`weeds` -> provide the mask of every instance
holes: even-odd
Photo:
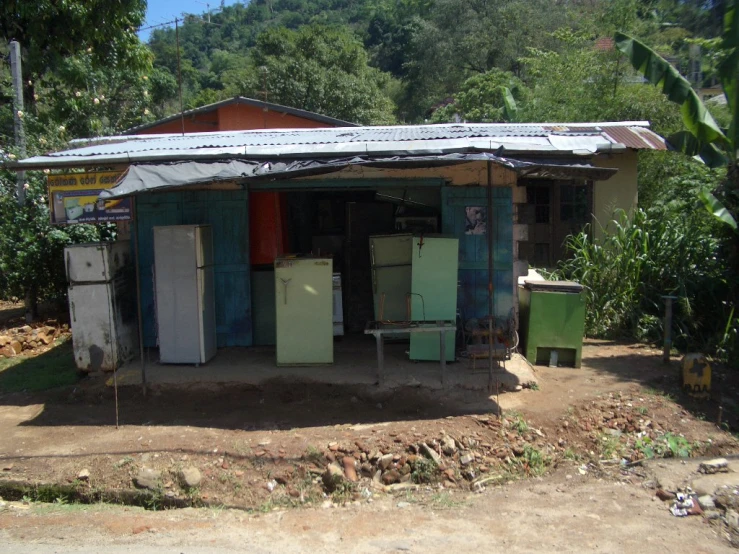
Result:
[[[320,450],[312,445],[308,447],[303,455],[305,461],[313,463],[318,464],[322,463],[324,456]]]
[[[608,460],[621,457],[622,451],[622,445],[617,437],[612,435],[601,435],[601,442],[602,446],[601,453],[602,458]]]
[[[511,427],[515,430],[520,434],[526,433],[530,429],[528,424],[522,416],[518,412],[511,411],[508,415]]]
[[[438,467],[433,461],[424,458],[418,458],[414,465],[411,475],[413,482],[419,484],[431,483],[437,481],[439,472]]]
[[[668,432],[653,440],[647,436],[640,438],[636,441],[635,448],[641,452],[645,458],[689,457],[695,445],[691,445],[685,437]]]

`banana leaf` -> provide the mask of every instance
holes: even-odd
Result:
[[[511,122],[516,121],[517,116],[518,112],[517,104],[512,94],[511,90],[507,87],[501,87],[501,91],[503,96],[504,104],[504,114],[507,121]]]
[[[717,148],[714,144],[703,144],[699,141],[689,131],[681,131],[666,138],[668,148],[681,152],[692,157],[699,156],[707,166],[712,168],[725,167],[729,161],[722,151]]]
[[[703,144],[718,143],[722,145],[728,145],[728,140],[693,89],[690,84],[674,67],[648,47],[638,40],[618,31],[615,36],[615,43],[617,48],[626,55],[633,67],[642,74],[651,83],[662,88],[662,92],[672,101],[680,105],[683,122],[687,128],[699,142]]]
[[[699,195],[700,199],[709,213],[718,220],[732,228],[735,233],[738,232],[737,222],[731,214],[721,202],[711,193],[703,190]]]

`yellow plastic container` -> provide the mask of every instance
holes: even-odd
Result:
[[[683,388],[685,392],[693,396],[706,397],[710,395],[711,379],[711,367],[704,355],[699,353],[691,353],[684,356],[681,363],[682,373]]]

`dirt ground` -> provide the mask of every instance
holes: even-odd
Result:
[[[698,518],[674,518],[654,495],[648,475],[638,469],[646,438],[668,455],[667,436],[694,456],[738,453],[739,444],[729,431],[737,429],[737,379],[715,370],[713,398],[700,401],[681,395],[677,361],[663,366],[658,351],[642,346],[588,340],[581,369],[536,367],[539,389],[503,394],[500,399],[470,390],[432,391],[421,388],[385,390],[275,381],[260,387],[219,385],[153,389],[145,399],[137,387],[121,387],[118,392],[120,427],[115,426],[114,391],[100,378],[85,379],[76,386],[35,394],[0,395],[0,475],[9,501],[0,514],[1,549],[22,544],[27,551],[46,552],[46,546],[112,544],[131,549],[190,546],[194,552],[217,548],[271,552],[279,550],[439,551],[462,546],[484,547],[496,542],[516,552],[546,549],[662,552],[672,548],[714,553],[728,548],[720,527]],[[71,488],[88,498],[120,499],[133,489],[132,481],[144,467],[161,472],[161,485],[148,507],[189,504],[208,507],[153,512],[130,506],[64,504]],[[360,480],[328,492],[321,476],[334,459],[339,466],[347,458],[355,460]],[[12,484],[66,486],[47,492],[52,505],[12,498]],[[425,476],[419,463],[423,443],[439,453],[440,472]],[[186,467],[197,467],[203,479],[197,488],[182,487],[177,474]],[[454,451],[441,452],[447,438],[454,438]],[[394,470],[394,477],[412,476],[404,482],[384,478]],[[379,471],[382,456],[390,465]]]

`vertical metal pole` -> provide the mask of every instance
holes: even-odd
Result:
[[[672,326],[673,310],[673,301],[676,297],[666,295],[662,297],[665,303],[664,334],[663,364],[669,364],[670,360],[670,354],[672,343],[672,334],[671,330]]]
[[[184,112],[182,96],[182,79],[181,72],[180,53],[180,49],[178,19],[175,19],[176,39],[177,60],[178,82],[180,113],[182,135],[186,134],[185,133],[185,129]]]
[[[488,355],[489,373],[488,390],[492,394],[493,382],[493,367],[494,363],[493,356],[493,328],[494,306],[493,269],[493,243],[492,222],[493,212],[492,189],[492,163],[489,159],[487,162],[487,200],[486,227],[488,270],[488,310],[489,314],[488,327],[488,336],[489,350]]]
[[[145,353],[143,334],[143,324],[141,302],[140,256],[139,239],[139,231],[137,225],[137,206],[136,197],[131,197],[132,203],[132,230],[134,234],[135,262],[137,310],[138,328],[138,334],[140,350],[140,363],[143,395],[147,396],[147,387]]]
[[[378,386],[381,387],[384,385],[384,341],[382,333],[375,333],[376,343],[377,348],[378,380]]]
[[[447,331],[443,329],[440,333],[440,356],[441,376],[441,380],[442,388],[446,388],[446,337]],[[439,322],[436,324],[444,326],[447,325],[443,322]]]
[[[26,149],[26,141],[25,132],[22,119],[24,108],[21,55],[20,48],[20,44],[16,41],[10,41],[10,61],[14,94],[14,136],[16,145],[21,158],[25,158],[27,154]],[[21,171],[17,173],[16,193],[18,204],[22,206],[25,202],[25,172]]]

